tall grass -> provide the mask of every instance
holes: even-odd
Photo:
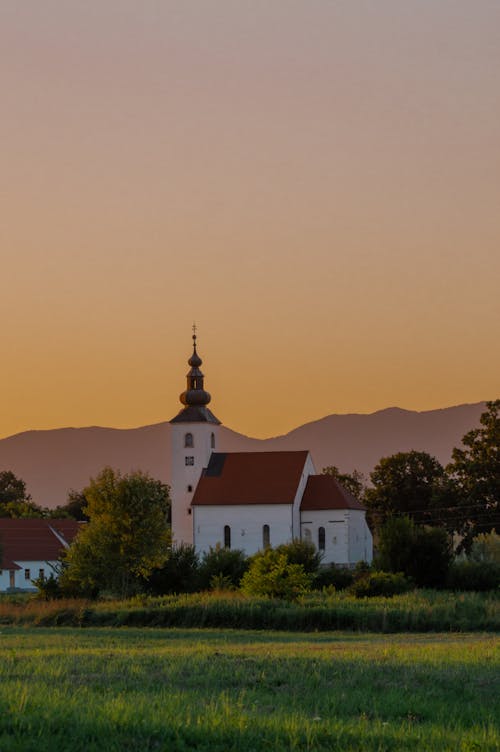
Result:
[[[43,602],[30,598],[12,601],[5,597],[0,599],[0,624],[46,626],[110,626],[207,627],[286,630],[290,631],[351,630],[378,632],[475,631],[496,631],[500,629],[500,600],[497,594],[416,591],[390,598],[374,598],[358,599],[343,593],[315,594],[304,597],[297,603],[289,603],[278,600],[245,597],[239,593],[200,593],[187,595],[156,597],[140,597],[126,601],[109,601],[93,602],[74,600]]]

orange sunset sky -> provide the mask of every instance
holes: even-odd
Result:
[[[496,0],[140,0],[28,0],[0,2],[0,211],[1,297],[0,437],[28,429],[91,425],[130,427],[167,420],[179,410],[194,319],[213,411],[230,428],[255,436],[270,436],[330,413],[369,412],[391,405],[421,410],[500,397],[500,3]]]

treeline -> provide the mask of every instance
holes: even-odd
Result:
[[[62,561],[59,581],[52,577],[37,581],[41,597],[47,600],[66,598],[96,599],[103,596],[125,598],[134,595],[153,597],[203,592],[224,593],[238,593],[251,598],[264,598],[295,602],[315,592],[327,595],[343,591],[356,598],[380,596],[391,597],[419,588],[483,591],[496,590],[500,585],[500,565],[495,559],[499,543],[496,534],[482,535],[475,542],[469,555],[455,558],[441,531],[418,528],[408,518],[390,521],[382,528],[380,550],[371,566],[361,561],[352,569],[334,565],[322,566],[321,555],[311,543],[299,540],[260,551],[247,558],[241,550],[233,550],[218,546],[199,556],[192,545],[167,546],[164,552],[165,558],[160,566],[147,566],[143,555],[142,571],[132,576],[129,552],[116,553],[116,541],[108,540],[107,546],[98,549],[88,537],[83,542],[78,539]],[[115,550],[114,567],[110,565],[111,548]]]
[[[27,518],[50,518],[55,519],[68,518],[80,521],[89,521],[85,510],[87,502],[83,491],[69,490],[67,503],[52,509],[38,505],[27,491],[25,480],[18,478],[11,470],[2,470],[0,474],[0,518],[12,518],[16,519]]]
[[[470,551],[475,537],[498,530],[500,523],[500,400],[488,402],[480,420],[479,427],[466,433],[462,440],[462,446],[453,450],[451,462],[445,467],[434,457],[425,452],[416,451],[402,452],[381,459],[370,475],[369,482],[356,470],[352,473],[342,473],[335,466],[325,467],[324,472],[334,475],[340,483],[366,506],[369,525],[376,537],[381,527],[390,519],[407,516],[416,525],[443,529],[453,536],[455,547],[459,551]]]

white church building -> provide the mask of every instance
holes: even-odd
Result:
[[[312,542],[323,555],[322,562],[350,566],[362,560],[372,562],[372,537],[365,518],[365,508],[332,476],[317,473],[309,451],[241,452],[224,452],[219,449],[219,421],[207,406],[212,398],[204,388],[204,376],[200,369],[202,361],[197,352],[196,334],[193,334],[193,355],[188,360],[187,388],[179,397],[184,408],[171,420],[171,475],[172,531],[174,543],[193,544],[198,552],[204,552],[218,544],[243,551],[249,556],[261,549],[300,539]]]

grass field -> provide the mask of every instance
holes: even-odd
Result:
[[[160,629],[59,629],[2,627],[0,634],[0,752],[74,752],[146,750],[205,750],[250,752],[264,750],[378,750],[428,750],[462,752],[499,750],[499,637],[479,634],[371,635],[350,633],[293,633]]]

